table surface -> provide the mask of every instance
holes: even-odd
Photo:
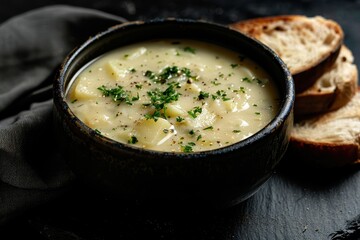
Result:
[[[166,212],[156,212],[129,205],[121,205],[88,193],[84,193],[75,188],[67,194],[16,219],[0,231],[1,239],[20,239],[25,236],[29,239],[139,239],[267,239],[360,239],[360,233],[353,229],[360,229],[360,168],[310,171],[310,168],[296,168],[283,163],[269,181],[250,199],[234,207],[216,213],[198,214]],[[129,20],[148,19],[159,17],[177,17],[208,20],[224,24],[235,22],[247,18],[283,14],[302,14],[310,16],[319,15],[336,20],[342,25],[345,33],[345,43],[353,52],[357,65],[360,60],[360,30],[360,1],[319,1],[303,0],[294,2],[257,0],[253,1],[207,0],[192,1],[188,0],[163,1],[155,0],[147,2],[139,0],[115,1],[108,0],[98,1],[79,0],[75,1],[37,0],[24,2],[19,0],[0,3],[0,22],[28,10],[51,4],[69,4],[93,8],[122,16]],[[284,158],[284,163],[288,162],[292,159]]]

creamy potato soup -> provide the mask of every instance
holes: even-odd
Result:
[[[248,58],[221,47],[201,42],[188,40],[160,40],[139,43],[120,48],[110,52],[96,59],[83,68],[78,75],[74,77],[66,99],[73,113],[88,126],[100,134],[120,142],[147,149],[171,152],[189,152],[204,151],[223,147],[240,141],[256,133],[271,121],[275,116],[279,108],[278,92],[272,79],[262,68]]]

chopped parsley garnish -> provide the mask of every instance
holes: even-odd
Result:
[[[202,108],[197,106],[192,109],[193,110],[188,111],[188,113],[192,118],[196,118],[198,115],[202,113]]]
[[[157,122],[158,118],[163,117],[163,116],[160,111],[156,111],[152,114],[146,114],[143,116],[147,119],[154,119],[155,122],[156,120]]]
[[[263,84],[263,82],[259,79],[255,77],[252,78],[246,77],[242,78],[241,80],[246,82],[251,83],[255,81],[259,84]]]
[[[181,121],[186,120],[180,116],[179,116],[177,117],[176,118],[177,123],[178,122],[183,122]]]
[[[242,82],[243,81],[250,83],[252,82],[250,78],[246,77],[242,78]]]
[[[198,135],[197,139],[195,140],[198,141],[202,138],[202,135]]]
[[[203,129],[204,130],[212,130],[213,128],[213,126],[210,126]]]
[[[227,101],[231,99],[227,97],[226,98],[227,94],[224,90],[219,90],[215,93],[217,94],[212,94],[212,99],[214,100],[218,99],[222,99],[223,101]]]
[[[118,86],[115,88],[110,89],[106,88],[104,85],[98,88],[98,90],[100,90],[105,97],[110,97],[116,102],[124,102],[129,105],[132,105],[132,102],[135,101],[139,100],[139,95],[136,96],[138,97],[132,97],[130,96],[130,92],[123,89],[123,87],[119,86]]]
[[[245,87],[242,86],[238,89],[233,90],[233,92],[237,93],[242,92],[240,93],[245,93]]]
[[[94,129],[94,130],[97,134],[101,134],[101,131],[97,129]]]
[[[167,80],[176,77],[180,76],[182,72],[177,66],[171,66],[173,67],[168,67],[163,70],[158,76],[158,81],[163,84]]]
[[[189,133],[190,135],[194,135],[195,134],[194,130],[190,130]]]
[[[233,130],[233,133],[240,133],[242,131],[240,130]]]
[[[140,99],[138,92],[136,97],[132,97],[131,100],[132,101],[136,101]]]
[[[256,115],[260,115],[262,113],[258,112],[255,112]]]
[[[150,79],[153,80],[156,78],[156,74],[149,70],[147,70],[144,75]]]
[[[188,47],[184,47],[183,49],[186,53],[187,52],[194,54],[196,53],[196,50],[194,48],[187,46]]]
[[[210,82],[215,86],[217,86],[221,84],[221,83],[216,80]]]
[[[128,141],[129,144],[136,144],[138,142],[138,138],[137,140],[136,136],[131,136],[131,137]]]
[[[209,97],[209,93],[207,93],[202,91],[201,90],[198,96],[199,101],[200,100],[204,100],[204,99]]]
[[[141,84],[137,84],[134,86],[138,89],[142,89],[142,85]]]
[[[186,146],[182,146],[181,148],[183,152],[188,153],[193,152],[192,146],[188,145],[184,145]]]
[[[128,70],[132,73],[135,73],[136,71],[136,69],[132,68]]]
[[[239,65],[237,64],[231,64],[232,69],[233,68],[235,68]]]
[[[154,119],[156,122],[159,117],[165,118],[166,120],[166,104],[173,102],[178,100],[180,93],[179,93],[175,90],[176,84],[174,83],[175,84],[170,84],[168,88],[164,91],[159,90],[161,89],[156,89],[153,91],[146,92],[150,98],[151,103],[145,104],[143,105],[148,106],[152,106],[156,109],[155,110],[153,114],[147,114],[146,113],[145,118],[150,119]]]
[[[186,153],[193,152],[193,148],[196,144],[193,142],[188,142],[188,144],[184,146],[181,146],[182,151]]]
[[[181,72],[184,74],[185,74],[186,77],[195,79],[197,77],[195,76],[191,76],[191,70],[185,67],[183,68],[181,68]]]
[[[191,73],[190,69],[186,68],[187,67],[181,68],[180,68],[176,66],[170,66],[172,67],[167,67],[160,72],[162,73],[156,74],[149,70],[146,71],[144,75],[155,82],[156,83],[164,84],[168,80],[172,79],[173,78],[179,77],[182,75],[183,75],[190,79],[196,80],[197,78],[197,76],[192,76]]]
[[[78,101],[78,99],[74,99],[70,102],[73,103],[74,103]]]

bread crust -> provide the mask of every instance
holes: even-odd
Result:
[[[336,110],[345,105],[353,98],[357,91],[358,75],[358,70],[355,64],[353,64],[353,57],[351,51],[345,46],[343,46],[339,56],[332,68],[317,80],[314,85],[305,91],[296,95],[294,107],[294,111],[295,115],[303,115],[308,114],[323,113]],[[328,82],[328,84],[333,86],[322,87],[322,82]]]
[[[302,92],[314,84],[317,79],[333,65],[338,56],[343,42],[344,34],[342,28],[334,21],[318,17],[309,18],[302,15],[283,15],[279,16],[273,16],[246,20],[229,25],[235,29],[249,36],[259,40],[274,50],[284,61],[289,67],[290,72],[292,73],[295,85],[295,89],[297,93]],[[329,40],[325,39],[324,45],[326,45],[328,40],[331,43],[328,50],[320,54],[316,55],[316,60],[311,63],[305,62],[298,66],[291,66],[288,59],[282,51],[288,47],[286,41],[279,42],[285,47],[276,47],[270,45],[272,41],[276,42],[280,40],[270,34],[266,38],[264,37],[269,32],[285,32],[289,29],[296,32],[302,33],[306,29],[311,29],[306,32],[311,32],[315,34],[314,23],[320,25],[322,30],[326,29],[333,34],[329,34]],[[301,48],[310,43],[306,43],[306,40],[302,39],[301,33],[296,36],[291,36],[298,39],[299,46],[295,47]],[[295,54],[303,51],[294,51]]]
[[[310,66],[312,67],[302,69],[302,71],[292,75],[294,80],[295,88],[296,93],[300,93],[303,92],[314,84],[320,76],[321,76],[327,71],[328,71],[335,62],[339,54],[341,47],[341,43],[335,50],[326,55],[324,55],[320,62],[316,65]]]
[[[338,143],[332,143],[322,142],[310,141],[292,136],[290,141],[288,150],[291,161],[295,161],[298,163],[309,165],[316,167],[327,168],[339,167],[352,165],[360,163],[359,149],[358,145],[350,142]]]

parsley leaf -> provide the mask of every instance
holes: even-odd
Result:
[[[209,97],[209,93],[208,93],[201,91],[200,92],[198,96],[198,99],[201,100],[202,100]]]
[[[151,91],[147,92],[147,93],[150,98],[151,103],[145,104],[147,106],[152,106],[156,109],[155,110],[153,114],[147,114],[146,113],[145,118],[150,119],[154,119],[156,122],[159,117],[165,118],[166,120],[166,104],[176,101],[177,101],[180,95],[175,89],[176,85],[176,83],[172,83],[174,84],[170,84],[168,88],[164,91],[162,91],[158,88],[153,91]]]
[[[246,77],[242,78],[241,80],[246,82],[251,83],[255,81],[256,81],[256,83],[260,85],[264,83],[263,82],[262,80],[255,77],[252,78]]]
[[[210,82],[215,86],[217,86],[221,84],[221,83],[216,80],[218,79],[216,79],[213,81]]]
[[[187,153],[192,152],[193,152],[193,148],[196,144],[193,142],[188,142],[188,144],[183,146],[181,146],[182,151]]]
[[[129,144],[136,144],[138,142],[138,138],[137,140],[136,136],[131,136],[131,137],[128,141]]]
[[[177,117],[176,118],[177,123],[178,122],[183,122],[181,121],[186,120],[180,116],[179,116]]]
[[[225,90],[219,90],[215,93],[217,94],[212,94],[212,98],[213,100],[220,99],[220,97],[223,101],[227,101],[231,99],[225,96],[227,96],[227,92],[226,94]]]
[[[202,113],[202,108],[197,106],[192,109],[193,110],[188,111],[188,113],[192,118],[196,118],[198,115]]]
[[[165,83],[169,80],[173,78],[179,77],[183,75],[184,75],[188,78],[195,79],[197,79],[197,76],[192,76],[191,73],[190,69],[186,68],[187,67],[181,68],[180,68],[176,66],[170,66],[172,67],[167,67],[160,72],[162,73],[156,74],[149,70],[146,71],[144,75],[155,82],[156,83],[164,84]]]
[[[183,49],[186,53],[187,52],[194,54],[196,53],[196,50],[194,48],[187,46],[188,47],[184,47]]]
[[[131,105],[132,105],[132,102],[135,101],[139,100],[139,96],[137,94],[137,97],[131,97],[129,91],[124,90],[122,86],[118,86],[115,88],[108,89],[103,85],[100,87],[98,87],[98,91],[99,89],[105,97],[110,97],[116,102],[126,102],[126,104]]]

